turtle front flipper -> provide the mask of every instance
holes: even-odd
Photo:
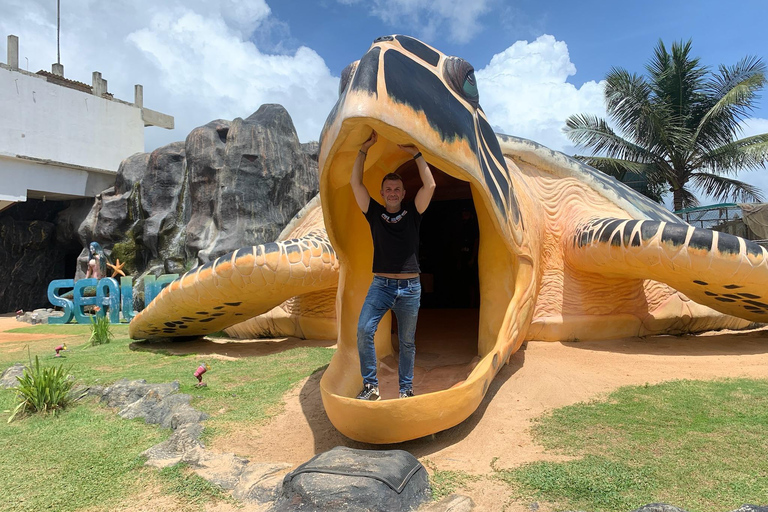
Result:
[[[140,313],[132,320],[129,329],[130,337],[136,339],[198,336],[216,332],[268,311],[292,297],[335,287],[338,282],[338,261],[323,228],[298,238],[239,249],[191,271],[169,285]]]
[[[569,263],[582,270],[610,277],[623,277],[655,280],[669,285],[699,303],[725,314],[756,322],[768,322],[768,252],[757,243],[728,234],[694,227],[684,223],[608,218],[591,220],[577,228],[566,251]]]

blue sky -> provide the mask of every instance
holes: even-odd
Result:
[[[347,63],[357,58],[377,34],[404,33],[418,37],[446,53],[461,56],[479,68],[487,64],[492,56],[519,40],[533,41],[544,33],[566,42],[577,73],[569,81],[575,84],[602,79],[611,66],[620,66],[633,71],[641,71],[657,41],[662,38],[667,44],[677,40],[693,38],[695,52],[708,64],[734,63],[746,54],[768,56],[768,1],[750,0],[733,2],[658,0],[636,1],[544,1],[534,0],[485,2],[486,10],[476,18],[479,30],[464,41],[459,41],[445,20],[439,30],[427,35],[420,22],[431,14],[422,9],[412,22],[399,15],[396,23],[387,23],[371,11],[371,2],[351,2],[347,4],[332,0],[314,2],[288,1],[270,3],[273,14],[288,24],[292,44],[303,44],[314,49],[322,56],[336,77]],[[434,2],[408,2],[414,4],[430,4]],[[470,2],[450,2],[459,6]],[[768,112],[768,104],[762,110]]]
[[[340,70],[364,54],[374,37],[402,32],[419,38],[443,52],[466,58],[476,69],[481,103],[496,130],[532,139],[568,154],[576,151],[560,131],[568,114],[587,112],[604,116],[601,81],[612,65],[642,73],[656,43],[693,39],[693,51],[706,65],[733,64],[748,54],[768,60],[768,0],[745,0],[733,2],[657,0],[613,2],[594,1],[408,0],[281,0],[143,0],[104,2],[100,0],[62,0],[62,59],[66,77],[90,83],[92,71],[101,71],[115,97],[132,101],[134,83],[143,83],[145,106],[175,116],[177,128],[173,132],[151,127],[146,132],[147,150],[184,138],[191,129],[217,118],[247,117],[263,103],[280,103],[289,110],[302,142],[315,140],[336,98]],[[48,69],[56,59],[56,17],[54,0],[0,0],[0,59],[4,60],[7,34],[19,35],[21,63],[32,71]],[[768,98],[762,98],[744,134],[768,133]],[[739,176],[764,188],[768,200],[767,171]]]

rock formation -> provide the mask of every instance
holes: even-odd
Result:
[[[185,141],[168,144],[150,153],[137,153],[121,162],[114,185],[91,200],[59,202],[54,215],[18,216],[36,202],[12,207],[13,215],[0,215],[0,313],[47,306],[47,284],[53,279],[85,277],[88,254],[87,246],[92,241],[99,241],[112,261],[119,258],[136,284],[136,308],[143,307],[140,277],[147,274],[181,273],[240,247],[272,241],[293,216],[318,192],[317,143],[300,144],[289,113],[280,105],[267,104],[248,117],[231,121],[216,120],[193,130]],[[72,248],[81,250],[75,268]]]
[[[112,260],[119,258],[133,275],[181,273],[240,247],[271,241],[297,212],[318,192],[317,165],[316,144],[300,145],[291,117],[281,105],[264,105],[246,119],[237,118],[233,121],[216,120],[193,130],[184,142],[171,143],[148,154],[136,154],[122,161],[114,187],[103,192],[78,230],[79,239],[99,241]],[[84,274],[88,251],[84,249],[79,258],[78,277]]]

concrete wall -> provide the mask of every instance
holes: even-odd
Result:
[[[0,152],[7,156],[22,156],[116,172],[122,159],[135,153],[144,151],[144,124],[141,108],[50,83],[43,78],[20,70],[15,71],[3,66],[0,71]]]
[[[115,176],[114,172],[74,167],[69,167],[59,164],[46,164],[39,162],[7,156],[0,153],[0,210],[15,202],[26,201],[27,197],[44,198],[55,200],[72,199],[84,197],[93,197],[115,184]]]

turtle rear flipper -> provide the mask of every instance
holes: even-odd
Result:
[[[579,269],[612,277],[650,279],[665,283],[683,293],[693,300],[725,314],[757,322],[768,322],[768,251],[754,242],[725,233],[694,227],[687,224],[612,218],[603,218],[590,221],[578,227],[567,250],[569,262]]]
[[[328,242],[323,232],[312,232],[303,237],[239,249],[191,271],[169,285],[140,313],[132,320],[129,329],[130,337],[136,339],[198,336],[216,332],[268,311],[294,296],[336,287],[338,280],[338,263],[334,250]]]

